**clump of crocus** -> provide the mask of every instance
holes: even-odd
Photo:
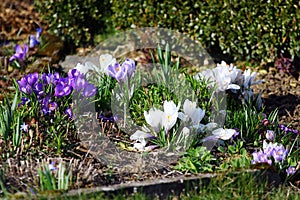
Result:
[[[120,65],[119,63],[112,64],[114,65],[109,65],[107,69],[108,69],[108,74],[112,77],[116,79],[120,84],[124,81],[126,80],[130,80],[135,70],[136,66],[134,61],[128,58]]]
[[[41,74],[35,73],[26,75],[19,80],[17,82],[19,86],[19,90],[25,95],[21,97],[22,101],[21,105],[24,105],[29,102],[37,100],[40,106],[40,110],[43,115],[47,115],[53,113],[56,109],[60,107],[60,102],[65,103],[64,100],[60,100],[65,97],[69,98],[73,91],[85,98],[86,97],[91,97],[95,95],[97,91],[97,89],[94,85],[89,83],[86,79],[84,75],[77,70],[73,69],[68,72],[68,77],[62,77],[58,72],[52,73],[45,73]],[[71,109],[67,108],[64,112],[71,118],[73,117]]]
[[[134,140],[138,143],[137,144],[133,146],[139,150],[144,149],[146,144],[147,144],[147,140],[152,139],[150,138],[155,138],[158,136],[158,132],[164,129],[166,136],[170,130],[175,124],[177,120],[178,116],[179,105],[175,106],[177,105],[172,101],[164,101],[164,105],[163,106],[164,110],[163,111],[159,109],[155,108],[151,108],[148,112],[144,110],[144,116],[147,123],[150,127],[150,129],[140,130],[136,131],[129,139]]]
[[[286,157],[288,153],[288,150],[284,148],[285,147],[281,144],[279,145],[276,143],[269,142],[268,144],[264,139],[263,144],[263,149],[260,149],[258,152],[256,151],[252,154],[253,156],[252,164],[262,163],[266,163],[270,165],[272,165],[272,162],[279,163],[285,160]]]
[[[209,81],[208,87],[216,86],[216,92],[221,92],[230,91],[234,94],[240,99],[242,99],[243,103],[248,103],[251,101],[256,101],[256,106],[260,109],[262,105],[261,99],[260,95],[255,95],[250,86],[261,83],[264,80],[259,80],[255,81],[257,74],[256,72],[253,72],[249,69],[242,71],[232,64],[228,65],[223,61],[212,69],[208,69],[202,72],[198,73],[195,77],[196,81],[200,78]]]

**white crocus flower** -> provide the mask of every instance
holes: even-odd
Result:
[[[217,67],[213,69],[208,69],[195,76],[196,79],[200,77],[202,77],[212,82],[211,84],[216,83],[217,87],[217,91],[224,91],[230,89],[236,90],[240,89],[240,85],[235,84],[233,84],[241,79],[241,70],[236,68],[236,67],[231,64],[227,66],[226,62],[222,61],[221,64],[217,64]]]
[[[87,61],[84,65],[80,63],[77,64],[75,68],[76,69],[80,72],[80,73],[85,74],[90,70],[94,70],[94,69]]]
[[[109,54],[104,54],[100,56],[99,60],[100,64],[101,72],[107,74],[108,76],[108,69],[107,69],[109,65],[113,65],[117,62],[115,57],[114,59],[113,56]]]
[[[250,88],[251,84],[252,85],[258,84],[264,81],[262,80],[254,81],[257,75],[257,73],[255,72],[251,72],[251,69],[248,69],[244,71],[243,75],[244,81],[243,79],[243,84],[244,88]]]
[[[215,130],[211,133],[214,135],[218,138],[224,140],[229,140],[236,132],[236,130],[232,129],[227,129],[219,128]]]
[[[147,133],[143,131],[137,130],[139,131],[137,131],[133,134],[130,136],[130,140],[134,140],[137,142],[135,142],[133,147],[138,150],[141,151],[145,150],[146,145],[147,143],[147,139],[151,138],[154,136],[149,133]]]
[[[199,109],[201,108],[196,108],[196,102],[193,102],[188,99],[186,99],[183,105],[183,109],[184,113],[181,112],[180,111],[178,116],[181,120],[186,121],[191,118],[193,125],[198,125],[203,118],[205,114],[205,110]]]
[[[147,123],[154,129],[158,132],[160,129],[162,125],[162,119],[164,112],[160,110],[155,108],[151,108],[149,111],[149,112],[144,111],[144,116]]]
[[[178,116],[179,104],[177,107],[173,101],[165,101],[164,104],[164,109],[162,121],[161,121],[164,128],[167,133],[175,124],[177,120]]]
[[[229,140],[236,132],[236,130],[232,129],[227,129],[219,128],[217,129],[212,131],[212,135],[207,137],[202,140],[202,142],[208,141],[211,140],[220,140],[218,139],[225,140]]]

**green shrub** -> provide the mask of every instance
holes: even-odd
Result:
[[[146,27],[155,26],[179,30],[198,40],[209,50],[212,55],[218,53],[231,55],[234,59],[241,60],[252,60],[273,62],[281,52],[288,56],[300,56],[300,33],[298,25],[300,18],[300,6],[299,1],[293,0],[281,1],[283,0],[265,1],[225,0],[221,1],[213,0],[208,0],[201,2],[194,0],[189,1],[181,0],[172,1],[168,0],[125,0],[123,1],[111,0],[113,13],[112,19],[114,26],[120,29],[126,29],[132,27]]]
[[[69,43],[77,45],[81,45],[89,43],[93,43],[94,35],[101,33],[105,33],[111,27],[107,21],[107,20],[111,14],[110,4],[109,0],[75,0],[77,1],[69,0],[35,0],[35,7],[40,11],[41,15],[49,24],[49,30],[55,34],[60,37],[65,41]]]

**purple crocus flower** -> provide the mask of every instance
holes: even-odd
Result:
[[[296,173],[296,168],[292,166],[291,166],[286,169],[287,175],[292,175]]]
[[[19,79],[17,82],[19,86],[20,91],[21,91],[26,94],[30,94],[32,93],[32,89],[35,84],[37,83],[38,79],[38,73],[32,73],[34,74],[29,74],[22,77],[20,81]]]
[[[78,75],[80,76],[77,76],[74,80],[73,84],[74,90],[78,91],[82,89],[87,87],[88,83],[88,82],[83,75]]]
[[[272,160],[270,159],[269,158],[267,154],[266,154],[261,150],[257,152],[255,152],[257,151],[253,152],[252,156],[253,154],[253,159],[251,163],[253,164],[262,163],[266,163],[270,165],[272,165]]]
[[[29,40],[29,48],[32,48],[37,45],[40,44],[40,37],[42,30],[42,28],[38,28],[36,34],[37,35],[30,35]]]
[[[40,97],[44,94],[43,87],[42,83],[37,83],[33,86],[33,90],[35,94],[39,97]]]
[[[87,84],[85,88],[83,89],[82,94],[84,97],[90,97],[94,96],[97,92],[97,88],[92,84]]]
[[[270,130],[267,130],[266,136],[265,134],[267,140],[272,141],[274,140],[274,131]]]
[[[58,97],[68,96],[72,91],[72,87],[63,83],[64,82],[60,82],[56,85],[55,90],[55,91],[54,95]]]
[[[121,67],[119,63],[115,63],[114,65],[109,65],[107,69],[108,69],[109,75],[114,78],[120,83],[122,81],[126,78],[126,71],[124,70],[128,70],[126,68],[122,67]]]
[[[50,84],[51,83],[52,83],[54,77],[53,74],[49,73],[48,74],[44,73],[41,75],[41,80],[43,85],[46,86]]]
[[[132,59],[126,58],[127,59],[123,62],[122,67],[126,73],[129,80],[131,78],[134,72],[136,67],[135,64],[135,63]]]
[[[98,119],[100,119],[102,121],[107,121],[114,122],[115,120],[115,118],[113,117],[106,117],[100,114],[98,115]]]
[[[276,163],[284,160],[286,157],[288,153],[288,150],[285,150],[285,149],[282,144],[278,146],[277,145],[274,149],[273,147],[272,155]]]
[[[75,78],[79,76],[82,76],[84,74],[81,74],[79,70],[75,69],[71,69],[73,70],[69,70],[68,73],[68,77],[71,78]]]
[[[65,111],[65,115],[66,113],[71,120],[73,116],[72,110],[69,108],[68,107]]]
[[[15,54],[9,58],[9,60],[10,62],[14,60],[17,60],[24,61],[27,53],[28,53],[28,45],[24,45],[24,47],[23,49],[20,45],[16,44],[15,49]]]
[[[36,82],[37,84],[37,82],[39,78],[39,76],[37,72],[36,72],[32,74],[28,74],[27,77],[27,81],[30,86],[33,86]]]
[[[48,108],[50,112],[54,111],[57,107],[58,109],[58,106],[56,102],[51,102],[48,104]]]
[[[55,110],[58,106],[56,102],[52,102],[52,100],[50,94],[47,94],[44,98],[39,101],[41,105],[41,109],[44,115],[46,115],[50,113]]]
[[[28,76],[25,76],[23,77],[19,80],[17,82],[19,86],[19,90],[24,93],[27,94],[31,94],[32,92],[32,87],[28,84],[27,77]]]

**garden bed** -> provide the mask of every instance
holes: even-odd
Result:
[[[0,143],[1,163],[0,179],[2,194],[6,195],[20,191],[35,195],[45,192],[64,193],[65,196],[89,195],[96,192],[103,193],[108,196],[121,193],[131,194],[138,191],[144,193],[148,196],[164,198],[170,195],[178,195],[191,187],[196,188],[207,184],[217,176],[215,172],[225,173],[233,169],[237,174],[244,170],[258,178],[258,183],[269,179],[269,184],[275,187],[288,182],[299,188],[299,130],[300,108],[299,71],[280,73],[278,69],[264,65],[254,67],[249,64],[237,63],[237,67],[223,62],[210,70],[220,73],[220,79],[212,77],[210,71],[200,72],[215,80],[216,86],[199,78],[198,70],[187,66],[189,62],[168,51],[168,46],[153,51],[153,58],[148,49],[140,49],[116,58],[120,64],[104,66],[109,72],[100,71],[91,82],[87,79],[88,73],[80,71],[92,66],[85,61],[93,62],[97,68],[90,74],[103,69],[100,58],[115,60],[112,56],[99,52],[99,47],[84,56],[74,55],[63,61],[63,41],[46,33],[46,27],[34,12],[33,19],[21,18],[18,11],[24,9],[24,17],[34,11],[30,1],[20,3],[6,1],[0,8],[17,16],[16,23],[1,24],[3,30],[8,30],[1,35],[0,55],[1,59],[0,66],[1,117],[2,122]],[[145,70],[145,64],[155,61],[163,66],[158,76],[164,81],[157,84],[142,84],[132,95],[130,84],[135,85],[138,67],[142,65],[141,71],[152,71],[150,67]],[[216,93],[226,96],[228,101],[226,122],[209,130],[215,114],[220,117],[224,111],[211,105]],[[186,78],[197,98],[192,101],[192,97],[180,100],[173,90],[169,91],[168,85],[185,84],[181,77]],[[23,58],[13,52],[15,43],[25,43],[21,47],[25,49],[29,35],[34,33],[38,27],[43,27],[41,39],[38,30],[35,37],[37,44],[29,49],[27,57]],[[111,109],[122,110],[124,103],[121,98],[128,98],[130,115],[142,129],[126,125],[126,110],[116,114]],[[20,24],[30,22],[28,27],[16,40],[14,36],[19,25],[19,19],[25,20]],[[230,81],[222,76],[223,72],[232,75],[232,70],[237,72]],[[88,105],[94,99],[97,105],[90,111]],[[265,81],[250,88],[256,81],[255,77]],[[78,104],[85,102],[83,110],[88,112],[82,113]],[[222,80],[226,82],[225,89],[218,85]],[[17,57],[14,61],[8,61],[13,54]],[[262,104],[257,100],[261,90]],[[120,68],[125,70],[123,75],[119,73]],[[205,142],[213,139],[212,145]],[[189,137],[190,132],[198,136]],[[155,124],[155,119],[160,119],[159,123]],[[115,104],[109,102],[115,98]],[[6,28],[12,24],[11,30]],[[128,92],[132,96],[125,97]],[[185,146],[185,138],[189,144]],[[137,133],[138,137],[132,137]],[[76,66],[79,61],[81,65]]]

